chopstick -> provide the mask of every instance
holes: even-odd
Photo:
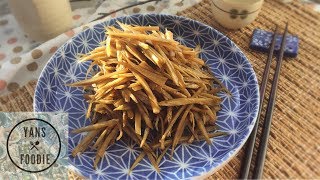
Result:
[[[269,78],[271,62],[272,60],[275,47],[277,33],[279,28],[277,24],[273,34],[273,38],[271,44],[266,64],[262,78],[262,82],[260,86],[260,100],[259,109],[256,122],[253,130],[249,138],[248,143],[245,154],[244,161],[242,165],[240,177],[240,179],[247,179],[249,174],[250,166],[252,158],[254,146],[255,144],[258,127],[261,114],[262,107],[264,103],[266,87],[267,87],[267,83]]]
[[[259,148],[258,155],[257,154],[256,164],[254,172],[253,179],[261,178],[265,159],[266,149],[267,151],[268,136],[269,136],[272,117],[273,110],[275,102],[278,81],[282,64],[282,61],[285,48],[286,39],[288,28],[288,24],[287,22],[284,34],[282,39],[280,52],[277,63],[272,85],[272,89],[270,94],[269,99],[265,120],[263,133]],[[273,37],[268,56],[266,64],[263,75],[262,82],[260,88],[260,101],[258,114],[257,121],[251,134],[249,138],[248,144],[246,150],[243,164],[241,170],[240,179],[248,179],[250,167],[252,159],[253,151],[256,139],[257,132],[261,115],[262,107],[264,103],[266,87],[268,81],[271,63],[275,46],[276,39],[276,35],[278,31],[278,26],[276,26]]]
[[[256,160],[256,163],[252,178],[255,179],[261,179],[262,173],[263,173],[263,169],[268,143],[268,139],[270,132],[273,113],[275,102],[275,101],[277,94],[277,87],[282,64],[283,60],[283,57],[285,49],[286,43],[286,39],[288,32],[288,21],[286,24],[285,31],[282,37],[281,47],[279,55],[277,60],[276,69],[273,79],[271,91],[269,97],[269,101],[267,107],[266,115],[264,124],[263,128],[263,132],[260,143]]]

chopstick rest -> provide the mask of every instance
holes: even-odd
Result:
[[[268,52],[270,47],[273,36],[273,32],[266,31],[261,29],[255,29],[253,33],[252,38],[250,44],[250,48],[259,51],[264,52]],[[298,53],[299,45],[299,40],[298,36],[292,35],[288,35],[286,39],[286,45],[284,53],[285,58],[286,57],[290,57],[294,58],[297,57]],[[278,34],[277,34],[276,38],[275,51],[274,53],[277,54],[279,53],[282,39],[282,35]]]

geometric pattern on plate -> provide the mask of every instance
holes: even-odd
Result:
[[[89,63],[78,63],[77,60],[80,53],[86,53],[98,46],[105,37],[104,26],[116,25],[116,21],[134,25],[149,25],[158,26],[172,31],[176,40],[185,45],[193,48],[200,44],[201,50],[200,57],[204,60],[214,74],[231,91],[232,97],[224,93],[219,94],[223,99],[220,110],[217,115],[217,124],[221,131],[228,132],[229,136],[223,136],[212,139],[212,145],[208,145],[205,141],[197,142],[190,144],[181,144],[176,148],[172,160],[167,153],[159,164],[160,174],[156,171],[147,159],[143,159],[135,169],[129,174],[129,168],[139,154],[139,147],[132,142],[118,141],[107,150],[96,170],[93,166],[94,152],[87,151],[75,158],[71,157],[71,151],[81,140],[86,133],[75,134],[69,133],[69,139],[68,150],[71,168],[82,175],[91,179],[184,179],[202,175],[221,167],[226,161],[230,160],[243,145],[247,139],[252,129],[256,119],[259,101],[259,90],[256,76],[248,60],[238,47],[229,39],[216,30],[204,24],[184,17],[156,14],[135,15],[120,17],[94,26],[85,30],[60,47],[46,65],[37,84],[34,103],[34,108],[36,112],[52,111],[69,112],[69,132],[86,125],[90,122],[85,119],[85,113],[88,106],[83,97],[82,89],[74,87],[65,86],[66,83],[71,83],[84,79]]]

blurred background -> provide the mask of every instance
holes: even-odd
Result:
[[[70,0],[72,10],[82,8],[90,8],[94,9],[98,7],[104,0]],[[9,0],[0,0],[0,15],[8,14],[10,12],[9,8],[8,3]],[[320,11],[320,0],[301,0],[302,2],[306,3],[306,5],[314,7],[316,10]],[[281,0],[279,1],[289,2],[292,0]],[[109,0],[108,0],[106,1],[111,1]]]
[[[37,79],[44,65],[56,50],[60,46],[85,28],[90,26],[91,22],[99,18],[105,17],[104,21],[114,17],[139,13],[154,13],[175,14],[196,4],[202,2],[202,0],[68,0],[0,0],[0,95],[8,94],[18,89],[30,81]],[[306,7],[312,7],[307,9],[311,11],[316,11],[320,12],[320,0],[273,0],[274,2],[278,1],[279,6],[286,6],[293,5],[295,1]],[[110,13],[104,16],[99,13]],[[27,72],[28,76],[21,76]],[[212,2],[216,0],[206,0]]]

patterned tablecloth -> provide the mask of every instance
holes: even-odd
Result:
[[[74,28],[46,42],[35,42],[28,38],[19,27],[12,14],[0,16],[0,95],[2,95],[15,91],[22,86],[33,80],[37,80],[44,66],[56,50],[73,36],[81,31],[85,28],[87,28],[99,22],[89,23],[96,18],[99,17],[98,13],[103,12],[110,12],[128,5],[137,3],[140,0],[109,0],[103,2],[96,10],[93,8],[88,8],[76,9],[73,13]],[[181,0],[163,0],[158,3],[153,2],[123,10],[113,14],[102,20],[106,20],[117,16],[128,15],[138,13],[157,13],[174,14],[195,4],[200,2],[200,0],[184,0],[182,3]]]

